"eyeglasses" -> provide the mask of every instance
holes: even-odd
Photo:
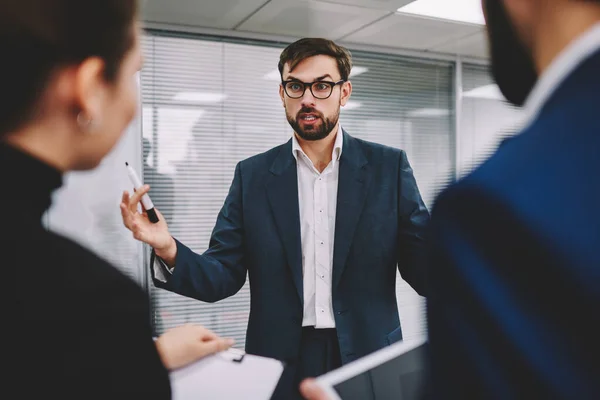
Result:
[[[294,99],[298,99],[304,96],[307,87],[309,87],[312,94],[315,98],[323,100],[329,98],[331,95],[335,86],[339,84],[343,84],[347,80],[341,80],[336,82],[324,81],[317,81],[309,83],[306,83],[294,80],[290,80],[288,81],[282,81],[283,88],[288,97]]]

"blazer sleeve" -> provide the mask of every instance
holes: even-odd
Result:
[[[400,161],[399,180],[398,184],[399,190],[399,222],[398,261],[398,268],[402,278],[406,281],[422,296],[426,296],[425,271],[425,234],[430,217],[429,212],[423,201],[410,165],[405,152],[401,150]]]
[[[179,294],[206,302],[215,302],[233,295],[238,292],[245,283],[247,270],[244,260],[244,236],[242,194],[242,180],[241,167],[238,162],[230,189],[223,206],[219,213],[211,237],[208,250],[202,254],[198,254],[176,239],[177,251],[174,270],[165,272],[160,278],[156,272],[154,251],[151,258],[151,270],[154,282],[156,286]]]

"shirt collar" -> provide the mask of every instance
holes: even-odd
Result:
[[[597,23],[574,41],[555,58],[540,78],[530,94],[524,106],[525,118],[526,126],[534,121],[545,104],[560,85],[586,58],[595,52],[600,48],[600,23]]]
[[[341,125],[339,125],[334,144],[334,147],[332,153],[332,160],[339,161],[342,153],[343,143],[343,131]],[[305,154],[301,147],[299,143],[295,134],[292,134],[292,153],[295,159],[298,160],[298,154]]]

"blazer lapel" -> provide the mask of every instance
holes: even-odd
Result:
[[[351,137],[344,131],[344,141],[342,155],[340,159],[338,185],[334,249],[333,266],[333,289],[338,285],[344,270],[356,227],[362,212],[369,188],[371,177],[368,171],[368,162],[357,140]]]
[[[287,259],[298,294],[303,303],[303,291],[302,258],[300,224],[298,190],[297,170],[295,160],[292,154],[291,140],[282,146],[279,154],[275,160],[270,170],[273,175],[266,184],[267,194],[279,234],[282,240]]]

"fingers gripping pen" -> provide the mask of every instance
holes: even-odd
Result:
[[[149,220],[153,223],[157,223],[159,220],[151,200],[147,193],[142,196],[141,201],[147,214]],[[141,189],[143,185],[137,174],[133,168],[126,161],[126,165],[130,179],[133,184],[135,189]]]

